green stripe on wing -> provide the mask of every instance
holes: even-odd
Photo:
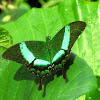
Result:
[[[65,30],[63,38],[62,44],[61,48],[65,50],[68,50],[68,48],[70,40],[70,27],[71,26],[67,25],[65,26]]]
[[[35,57],[32,52],[28,49],[25,43],[26,42],[21,42],[20,45],[20,49],[22,54],[26,61],[28,61],[29,65],[35,58]],[[33,49],[34,49],[34,48],[33,47]]]

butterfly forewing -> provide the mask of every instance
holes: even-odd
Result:
[[[78,37],[82,32],[85,28],[86,27],[86,23],[81,21],[76,21],[78,22],[74,22],[69,24],[70,26],[70,43],[69,41],[68,51],[70,51],[73,45],[77,39]]]
[[[3,53],[2,57],[6,59],[15,61],[22,64],[27,65],[31,63],[34,59],[42,59],[48,61],[50,61],[50,56],[48,52],[48,49],[45,42],[39,41],[24,41],[26,42],[22,42],[13,46],[9,48]]]
[[[29,64],[23,57],[22,53],[20,51],[20,45],[18,44],[15,45],[9,48],[3,53],[2,57],[5,59],[15,61],[22,64],[27,65]]]
[[[51,41],[51,52],[52,62],[54,62],[60,58],[65,54],[64,50],[68,50],[68,48],[70,40],[70,27],[71,26],[67,25],[61,29],[53,38]]]
[[[60,49],[61,50],[65,50],[69,52],[67,53],[69,53],[73,45],[77,39],[78,37],[82,32],[85,28],[86,27],[86,23],[81,21],[76,21],[78,22],[74,22],[72,23],[67,25],[63,28],[55,35],[51,41],[51,54],[52,60],[55,58],[55,60],[59,59],[64,53],[59,53]],[[58,52],[59,54],[59,57],[57,58],[54,57],[57,55]]]
[[[59,52],[61,49],[63,37],[64,37],[65,27],[59,31],[53,38],[50,43],[51,45],[51,49],[50,47],[51,53],[51,59],[53,59],[57,52]]]
[[[33,53],[36,59],[40,59],[48,61],[50,61],[50,57],[46,43],[47,42],[39,41],[27,41],[25,42],[30,51]]]

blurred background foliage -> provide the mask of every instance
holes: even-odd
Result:
[[[47,8],[55,5],[64,0],[33,0],[35,1],[31,0],[1,0],[0,3],[0,24],[5,24],[3,23],[14,21],[15,20],[21,16],[25,13],[30,9],[33,7],[42,8],[40,7],[44,8]]]
[[[51,7],[55,5],[56,5],[62,1],[64,0],[33,0],[35,1],[31,0],[0,0],[0,24],[4,24],[8,22],[14,21],[15,20],[21,16],[25,13],[30,9],[33,7],[42,8],[46,8]],[[96,0],[87,0],[85,1],[94,2],[98,0]]]

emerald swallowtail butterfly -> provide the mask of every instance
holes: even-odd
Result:
[[[64,72],[64,64],[68,58],[69,55],[72,47],[75,42],[76,41],[78,37],[82,32],[85,28],[86,27],[86,23],[81,21],[77,21],[69,24],[64,27],[53,37],[47,36],[45,37],[46,41],[47,42],[41,41],[25,41],[17,44],[9,48],[4,52],[2,56],[3,58],[8,60],[12,60],[25,65],[31,72],[33,72],[40,77],[39,90],[43,89],[42,88],[42,77],[51,73],[51,70],[55,70],[62,69],[62,73],[64,78],[66,78],[66,74]]]

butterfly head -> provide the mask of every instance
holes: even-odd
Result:
[[[50,41],[51,37],[49,36],[48,35],[45,39],[47,40],[45,41]]]
[[[49,66],[48,67],[49,70],[54,69],[54,64],[53,64]]]

